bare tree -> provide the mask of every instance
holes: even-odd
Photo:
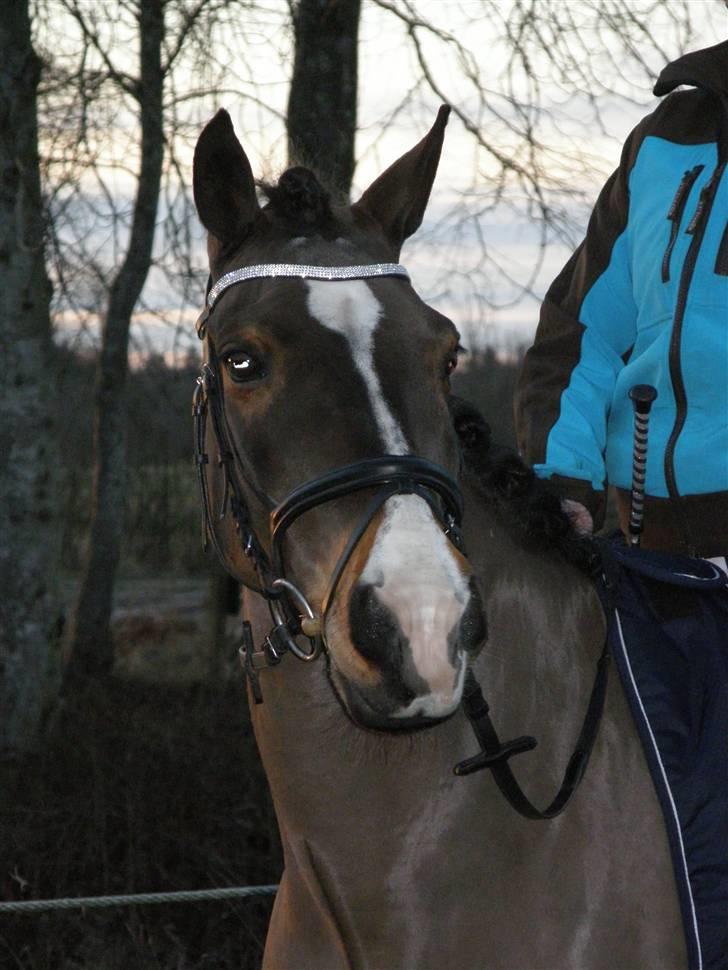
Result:
[[[102,347],[97,372],[94,445],[95,458],[90,539],[82,583],[67,642],[66,666],[69,675],[105,673],[114,662],[110,626],[112,596],[123,526],[126,468],[126,412],[125,387],[128,364],[128,341],[131,316],[143,288],[151,263],[164,154],[162,46],[165,34],[164,0],[145,0],[138,6],[139,76],[136,82],[117,73],[118,82],[138,101],[141,132],[141,149],[131,229],[125,255],[111,284],[102,332]],[[91,27],[83,26],[91,43],[100,51],[98,39]],[[71,9],[75,17],[85,26],[83,9],[74,3]]]
[[[60,529],[55,475],[54,428],[54,364],[49,307],[51,291],[44,261],[44,223],[39,174],[36,97],[41,65],[32,45],[27,0],[9,0],[0,19],[0,345],[3,363],[3,379],[0,383],[0,410],[3,416],[0,444],[0,721],[2,725],[1,748],[17,755],[35,747],[42,712],[46,674],[57,615],[55,587]]]
[[[454,124],[464,128],[469,154],[458,196],[425,241],[421,235],[418,245],[437,246],[439,271],[432,275],[433,291],[455,295],[464,305],[464,316],[483,321],[500,301],[515,303],[533,291],[548,247],[557,242],[572,247],[581,235],[596,192],[613,166],[600,149],[613,131],[608,112],[622,114],[652,100],[651,89],[662,66],[696,43],[697,4],[689,0],[577,0],[482,0],[478,3],[421,3],[414,0],[369,0],[364,11],[380,10],[408,60],[409,87],[392,114],[393,118],[434,100],[452,103]],[[516,270],[497,244],[488,239],[488,227],[500,222],[522,227],[533,241],[527,270]],[[611,152],[616,159],[619,147],[615,141]]]
[[[41,103],[45,183],[52,226],[52,272],[57,284],[56,316],[60,323],[68,317],[91,333],[101,331],[96,387],[91,526],[81,585],[66,636],[66,674],[69,679],[108,672],[113,662],[110,616],[124,520],[126,485],[126,384],[133,313],[161,319],[158,299],[141,296],[150,275],[158,292],[174,293],[182,308],[199,299],[203,277],[195,262],[194,247],[196,223],[189,187],[190,145],[202,122],[214,109],[214,99],[232,91],[234,99],[257,99],[243,64],[236,73],[230,66],[234,50],[243,50],[287,16],[284,5],[277,12],[239,0],[101,0],[91,6],[82,0],[61,0],[60,4],[37,0],[35,27],[45,58]],[[273,114],[261,100],[261,113]],[[256,16],[242,16],[252,6]]]

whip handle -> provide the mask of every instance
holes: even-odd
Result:
[[[639,546],[644,522],[644,507],[649,418],[652,405],[657,396],[657,390],[650,385],[640,384],[631,388],[629,394],[634,410],[634,430],[632,476],[629,528],[629,544],[635,546]]]

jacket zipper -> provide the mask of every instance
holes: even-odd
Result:
[[[681,336],[688,294],[715,194],[726,164],[724,161],[714,171],[710,179],[701,190],[697,208],[686,230],[692,237],[685,259],[680,277],[669,350],[669,369],[676,405],[676,414],[675,421],[666,446],[664,461],[664,469],[668,493],[673,500],[679,500],[680,496],[675,476],[674,457],[677,442],[685,422],[687,413],[687,399],[681,369]]]
[[[714,269],[715,274],[719,275],[728,276],[728,223],[727,221],[719,246]]]
[[[680,182],[666,218],[671,222],[670,237],[662,261],[662,282],[667,283],[670,278],[670,261],[673,249],[678,235],[680,223],[689,194],[695,181],[705,166],[701,164],[685,172]]]

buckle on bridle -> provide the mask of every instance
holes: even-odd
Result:
[[[285,650],[279,654],[271,640],[271,635],[265,638],[262,650],[255,650],[251,624],[248,620],[242,620],[242,637],[238,652],[245,675],[250,685],[255,704],[263,704],[263,698],[258,675],[259,670],[276,665],[281,661]]]
[[[444,534],[461,553],[465,555],[465,545],[462,532],[454,515],[446,512],[443,518],[444,529],[443,530]]]
[[[206,337],[207,321],[210,315],[210,309],[206,304],[205,306],[197,318],[195,325],[195,329],[199,340],[203,340]]]

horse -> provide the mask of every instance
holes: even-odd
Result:
[[[534,820],[514,811],[488,771],[452,773],[479,752],[464,700],[470,672],[485,688],[500,735],[536,734],[510,763],[519,788],[541,804],[554,794],[581,729],[604,640],[604,612],[557,503],[516,456],[499,455],[476,416],[450,395],[450,376],[458,363],[459,335],[451,320],[420,300],[399,260],[402,244],[420,227],[438,166],[449,109],[443,107],[428,135],[377,178],[354,205],[338,204],[310,170],[293,166],[274,184],[258,185],[227,113],[221,110],[201,132],[194,156],[194,198],[208,237],[210,284],[197,329],[206,349],[195,400],[196,449],[207,533],[230,574],[244,586],[244,656],[254,731],[275,807],[284,853],[284,866],[262,960],[267,970],[431,970],[466,966],[496,970],[674,970],[687,966],[677,893],[659,806],[622,688],[614,676],[605,685],[601,723],[584,777],[565,811]]]

